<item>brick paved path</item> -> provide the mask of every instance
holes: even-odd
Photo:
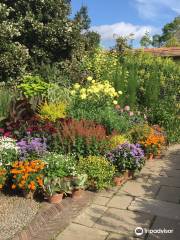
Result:
[[[180,240],[180,145],[176,145],[171,147],[163,158],[164,159],[155,159],[147,162],[140,175],[136,180],[132,180],[125,183],[123,187],[119,188],[114,188],[109,191],[105,191],[98,193],[93,203],[87,208],[62,232],[57,236],[56,240],[128,240],[139,239],[135,232],[135,228],[141,227],[145,230],[165,230],[173,230],[173,233],[160,233],[142,234],[139,238],[149,240],[154,240],[158,239],[167,240]]]

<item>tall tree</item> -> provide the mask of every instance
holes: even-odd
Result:
[[[78,12],[76,14],[74,18],[74,20],[78,22],[80,25],[82,30],[88,30],[90,28],[91,20],[88,14],[88,10],[87,6],[82,6]]]
[[[140,40],[140,45],[143,47],[147,48],[152,44],[151,35],[150,37],[149,32],[146,32],[142,38]]]
[[[71,9],[70,0],[18,0],[14,1],[10,0],[2,0],[1,2],[6,5],[8,9],[13,9],[7,17],[7,21],[10,21],[17,24],[20,35],[12,37],[14,42],[18,42],[26,47],[29,51],[31,58],[32,64],[39,64],[42,62],[54,62],[71,57],[72,50],[78,43],[76,40],[80,34],[80,26],[74,23],[69,17],[70,11]]]

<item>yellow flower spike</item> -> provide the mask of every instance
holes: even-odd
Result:
[[[92,81],[94,79],[90,76],[88,77],[87,78],[88,81]]]
[[[74,83],[74,89],[78,90],[80,88],[80,84],[76,83],[75,85]]]

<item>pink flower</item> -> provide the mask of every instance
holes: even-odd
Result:
[[[117,104],[115,107],[116,111],[117,110],[121,109],[120,105]]]
[[[130,105],[129,107],[128,105],[124,107],[125,112],[126,111],[130,111]]]
[[[11,132],[5,132],[4,135],[4,137],[9,137],[11,134]]]
[[[4,133],[4,129],[2,128],[0,128],[0,133]]]
[[[134,114],[131,110],[129,113],[129,116],[133,116]]]

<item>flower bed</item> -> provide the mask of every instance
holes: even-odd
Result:
[[[41,194],[45,200],[52,202],[60,202],[64,196],[80,196],[84,189],[89,189],[95,191],[109,188],[115,184],[119,185],[131,178],[140,171],[150,154],[159,155],[163,145],[165,144],[165,139],[161,128],[157,126],[153,128],[149,126],[145,116],[138,111],[134,111],[128,106],[121,108],[118,100],[122,92],[116,91],[109,81],[101,82],[96,81],[91,77],[87,77],[87,83],[82,86],[76,83],[70,91],[70,99],[59,102],[59,98],[51,100],[47,98],[44,103],[37,107],[32,115],[26,118],[22,117],[15,119],[12,116],[3,123],[3,128],[0,129],[1,134],[0,141],[0,159],[1,163],[0,176],[0,187],[17,193],[22,192],[26,197],[35,193]],[[27,98],[22,101],[27,103],[31,101]]]

